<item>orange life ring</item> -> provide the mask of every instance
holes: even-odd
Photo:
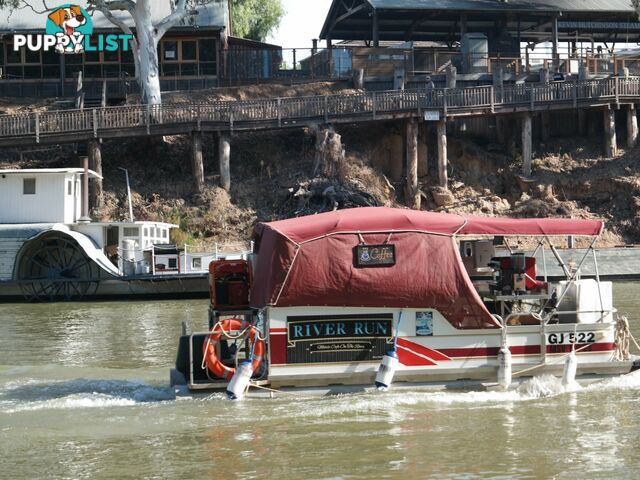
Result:
[[[235,318],[221,320],[213,327],[210,334],[203,344],[203,355],[207,368],[218,377],[230,381],[235,373],[236,369],[223,364],[216,354],[216,345],[225,331],[240,331],[246,328],[246,324],[242,319]],[[253,351],[253,359],[252,363],[253,371],[257,371],[263,359],[265,349],[264,340],[258,335],[258,331],[255,326],[251,326],[248,335],[248,339],[251,343],[251,348]]]

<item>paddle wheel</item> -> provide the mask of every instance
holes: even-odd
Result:
[[[56,231],[49,231],[26,243],[22,248],[14,271],[24,297],[29,301],[79,300],[95,293],[100,279],[100,269],[86,254],[74,239],[62,232]]]

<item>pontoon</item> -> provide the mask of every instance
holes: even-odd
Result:
[[[183,332],[171,381],[180,390],[224,390],[232,398],[250,394],[297,389],[303,391],[340,392],[376,388],[489,385],[507,389],[513,381],[550,373],[570,382],[625,374],[640,367],[639,359],[629,353],[630,334],[627,319],[618,315],[612,301],[612,282],[600,281],[594,244],[605,226],[600,220],[491,218],[386,208],[358,208],[256,225],[254,232],[254,253],[249,260],[212,262],[210,266],[211,302],[207,332]],[[578,265],[566,265],[554,243],[569,236],[586,237],[589,245]],[[510,246],[510,237],[532,237],[538,245],[534,254],[495,248],[499,244]],[[547,274],[547,264],[561,266],[564,278],[553,281]],[[579,275],[587,261],[596,265],[594,279]],[[544,260],[538,265],[540,250]]]

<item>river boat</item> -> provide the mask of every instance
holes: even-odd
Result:
[[[20,169],[0,170],[0,301],[38,301],[81,300],[95,298],[124,298],[134,296],[158,296],[163,297],[206,296],[208,291],[208,266],[211,261],[222,258],[241,258],[249,252],[238,251],[229,253],[196,250],[172,244],[169,232],[179,226],[161,221],[135,221],[130,207],[130,219],[121,221],[95,222],[88,215],[88,183],[90,178],[100,178],[94,171],[77,168],[53,168],[49,169]]]
[[[179,392],[226,391],[230,398],[287,391],[335,393],[371,389],[468,386],[507,388],[525,378],[553,374],[565,385],[626,374],[640,367],[640,359],[629,353],[629,342],[633,340],[627,321],[613,306],[612,283],[599,279],[595,242],[604,229],[603,221],[559,218],[529,219],[493,218],[376,207],[344,210],[256,225],[254,232],[254,254],[247,260],[213,262],[210,266],[210,305],[207,331],[189,332],[186,326],[179,342],[176,366],[171,372],[171,382]],[[554,243],[569,236],[588,238],[588,246],[578,264],[566,265]],[[538,243],[532,256],[513,249],[514,238],[530,237]],[[547,275],[548,263],[561,267],[565,278],[553,282]],[[593,279],[580,274],[586,263],[596,264]],[[499,243],[509,247],[507,255],[497,256],[495,248]],[[542,265],[535,258],[542,252]]]

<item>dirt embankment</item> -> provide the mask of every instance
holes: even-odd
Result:
[[[131,176],[135,216],[141,219],[160,219],[180,225],[183,232],[176,237],[177,242],[204,242],[231,243],[248,241],[254,223],[339,208],[368,204],[398,206],[405,204],[404,145],[404,130],[400,121],[360,126],[341,126],[338,130],[345,154],[336,175],[326,179],[315,174],[316,137],[313,129],[237,134],[232,139],[232,185],[230,193],[218,188],[217,141],[213,135],[204,136],[206,188],[202,194],[192,194],[190,142],[187,136],[103,142],[103,162],[105,206],[94,214],[101,219],[125,219],[128,212],[123,174],[117,167],[127,167]],[[600,242],[601,246],[640,244],[640,150],[622,151],[613,159],[603,158],[601,142],[585,138],[561,139],[536,145],[532,179],[521,178],[519,161],[508,156],[502,146],[478,140],[456,138],[449,137],[449,192],[437,187],[436,150],[430,147],[428,165],[421,165],[420,180],[424,209],[472,214],[507,216],[602,218],[607,221],[607,230]],[[263,97],[323,94],[349,91],[347,84],[317,83],[309,85],[266,85],[165,94],[165,102],[233,100]],[[75,166],[71,145],[21,150],[0,150],[0,168],[52,167]],[[0,109],[19,111],[52,107],[56,100],[37,103],[0,100]],[[435,132],[424,132],[430,136],[429,145],[435,145]]]
[[[303,84],[293,84],[289,85],[271,84],[250,85],[238,87],[214,88],[192,91],[177,91],[163,93],[163,103],[168,104],[191,103],[209,103],[217,101],[232,101],[271,98],[301,97],[319,95],[360,93],[353,89],[348,82],[340,82],[318,82]],[[127,103],[137,103],[140,97],[136,95],[130,95],[127,99]]]

